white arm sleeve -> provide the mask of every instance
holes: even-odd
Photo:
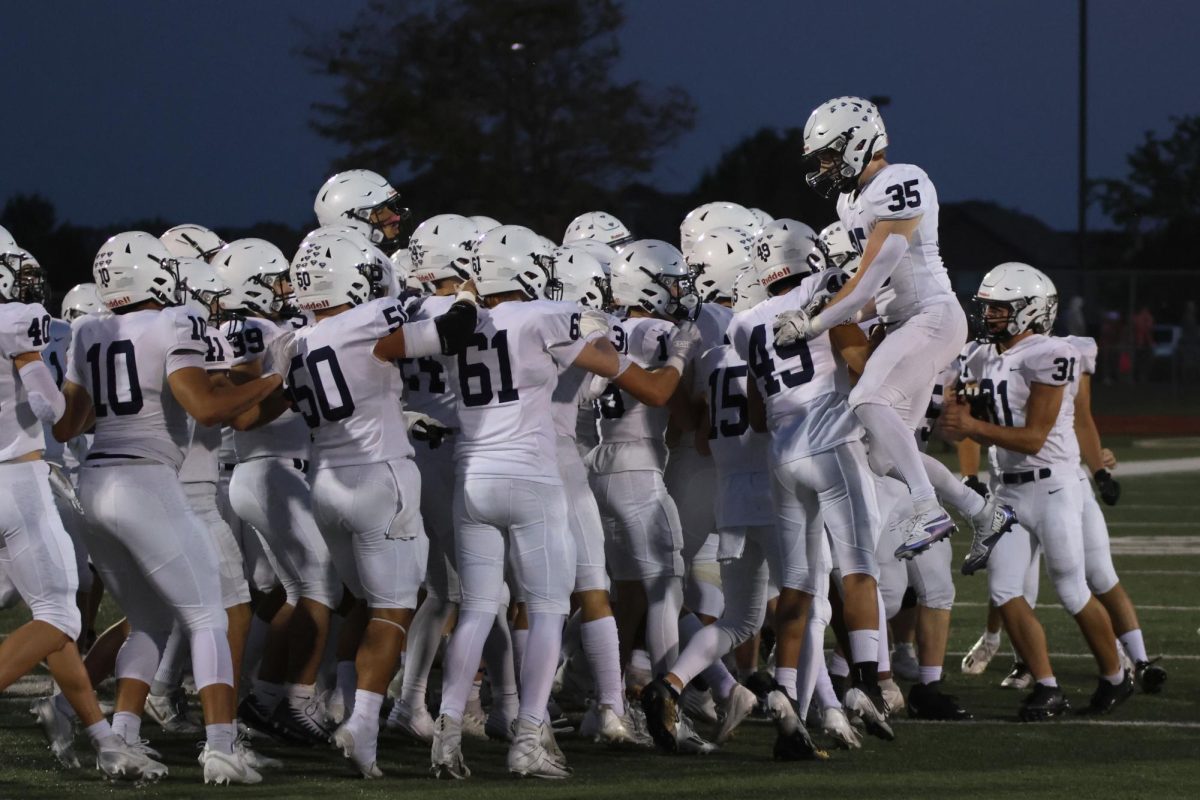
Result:
[[[815,336],[838,324],[850,319],[874,297],[898,265],[909,248],[909,241],[905,236],[893,233],[888,235],[876,256],[865,271],[860,271],[860,280],[850,293],[834,303],[829,305],[811,320],[811,330]]]
[[[54,379],[45,363],[41,359],[27,364],[18,371],[27,394],[30,407],[37,418],[44,423],[53,424],[61,418],[66,408],[66,400],[56,385]]]

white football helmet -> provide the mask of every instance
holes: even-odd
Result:
[[[390,250],[392,246],[399,246],[401,235],[399,228],[410,216],[409,209],[403,206],[398,193],[384,177],[370,170],[356,169],[337,173],[328,179],[319,190],[314,205],[315,214],[321,226],[348,225],[356,229],[372,243]],[[396,226],[397,231],[389,236],[385,228]]]
[[[477,242],[472,259],[472,273],[478,294],[484,296],[513,291],[523,292],[530,300],[546,296],[556,299],[561,298],[561,286],[554,277],[552,253],[544,238],[527,228],[513,225],[503,225],[483,234]]]
[[[750,232],[756,236],[766,225],[775,220],[773,216],[758,208],[751,207],[747,210],[757,218],[757,226]]]
[[[447,279],[468,280],[471,276],[471,261],[475,245],[481,234],[480,230],[471,219],[455,214],[441,214],[426,220],[419,225],[410,237],[409,251],[413,267],[413,276],[430,292],[434,291],[434,284],[440,280]]]
[[[468,217],[476,226],[479,231],[480,235],[498,227],[502,224],[497,220],[491,217],[484,215],[472,215]]]
[[[608,275],[601,262],[596,257],[581,249],[565,246],[552,251],[555,278],[561,283],[561,300],[576,301],[590,308],[605,310],[611,306],[611,294]]]
[[[395,277],[399,290],[410,287],[412,268],[411,256],[407,247],[398,249],[391,254],[389,258],[392,263]]]
[[[740,204],[722,201],[716,201],[699,206],[687,214],[680,226],[680,250],[686,258],[695,243],[705,231],[718,227],[735,227],[754,231],[759,220],[751,211]]]
[[[804,157],[812,166],[806,176],[807,183],[822,196],[831,197],[853,189],[859,176],[875,154],[887,147],[888,141],[883,122],[876,106],[868,100],[856,97],[839,97],[826,102],[812,111],[804,127]],[[833,156],[832,167],[822,168],[820,162],[823,155]]]
[[[178,258],[179,289],[183,305],[199,318],[214,322],[220,314],[220,299],[229,292],[229,287],[218,277],[214,268],[207,262],[197,258]]]
[[[578,216],[569,224],[563,238],[563,245],[580,240],[594,240],[618,250],[635,239],[628,227],[614,216],[602,211],[591,211]]]
[[[861,254],[854,245],[852,238],[840,222],[834,222],[822,230],[819,235],[819,242],[825,258],[827,268],[840,269],[851,277],[856,273],[861,261]]]
[[[618,254],[613,248],[594,239],[580,239],[565,244],[559,249],[587,253],[598,260],[607,275],[611,275],[611,267]]]
[[[101,298],[107,307],[112,310],[147,301],[154,301],[169,306],[179,304],[177,260],[162,241],[147,232],[131,231],[117,234],[110,238],[102,245],[93,262],[93,274]]]
[[[228,293],[219,299],[222,311],[238,315],[249,313],[270,318],[286,317],[294,314],[293,295],[289,275],[290,266],[284,254],[274,245],[262,239],[244,238],[227,244],[211,259],[215,272],[228,289]]]
[[[343,234],[329,232],[311,234],[305,238],[292,262],[291,269],[292,280],[299,306],[306,311],[317,311],[332,308],[349,303],[356,306],[368,302],[372,296],[371,272],[376,266],[362,246],[361,242]]]
[[[733,282],[738,273],[752,264],[752,253],[753,235],[745,229],[730,227],[711,228],[699,237],[686,259],[691,271],[697,289],[704,302],[713,302],[719,299],[732,299]]]
[[[783,218],[773,221],[754,239],[754,267],[758,273],[762,286],[770,293],[771,286],[779,281],[794,276],[802,278],[822,269],[824,265],[824,257],[819,245],[818,236],[812,228],[796,220]]]
[[[1023,332],[1050,333],[1056,318],[1058,299],[1056,287],[1047,275],[1032,266],[1017,262],[1006,262],[990,270],[984,277],[974,299],[977,306],[975,319],[979,341],[1004,342]],[[985,317],[987,307],[1001,307],[1009,313],[1005,318]]]
[[[734,280],[733,297],[733,311],[738,312],[743,311],[753,307],[767,299],[768,295],[759,278],[758,271],[751,267],[740,271]]]
[[[14,243],[6,247],[4,252],[0,252],[0,300],[27,303],[43,303],[48,295],[44,271],[36,258],[28,251]]]
[[[681,253],[672,245],[661,240],[645,239],[636,241],[625,248],[612,266],[611,287],[614,305],[629,308],[639,308],[647,312],[677,319],[695,319],[699,313],[701,299],[692,281],[691,274]]]
[[[68,291],[63,299],[60,314],[61,318],[69,322],[79,317],[89,314],[97,314],[108,311],[101,299],[95,283],[88,282],[79,284]]]
[[[0,253],[8,252],[12,248],[16,247],[16,243],[15,239],[7,229],[0,225]]]
[[[170,228],[159,237],[170,253],[177,258],[197,258],[207,261],[226,244],[219,235],[204,226],[193,224],[184,224]]]

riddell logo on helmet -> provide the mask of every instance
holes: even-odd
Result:
[[[112,299],[106,302],[110,309],[123,306],[131,302],[132,298],[129,296],[123,296],[123,297]]]
[[[794,274],[790,267],[782,267],[768,274],[760,281],[765,286]]]
[[[323,299],[318,301],[310,301],[302,304],[304,309],[312,311],[324,309],[329,307],[330,303],[328,299]]]

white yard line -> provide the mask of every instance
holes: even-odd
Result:
[[[1161,657],[1165,662],[1174,661],[1200,661],[1200,655],[1194,654],[1154,654],[1154,657]],[[1088,653],[1049,653],[1050,659],[1082,659],[1089,660],[1094,658],[1092,654]],[[946,657],[960,657],[966,655],[966,651],[960,651],[956,652],[948,652]]]
[[[933,720],[921,720],[896,718],[889,721],[894,725],[938,725],[961,726],[982,725],[1045,726],[1084,726],[1181,729],[1200,730],[1200,722],[1183,722],[1138,720],[1065,719],[1034,723],[1027,723],[1014,720],[994,719],[985,719],[961,721]]]
[[[1158,611],[1189,612],[1200,612],[1200,606],[1147,605],[1137,604],[1136,609]],[[981,608],[988,607],[988,603],[982,602],[966,601],[954,603],[956,607],[977,607]],[[1051,599],[1046,601],[1045,605],[1051,605],[1055,602]]]

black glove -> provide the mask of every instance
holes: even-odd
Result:
[[[412,438],[417,441],[427,442],[431,449],[437,449],[442,444],[445,437],[452,432],[432,418],[422,414],[414,414],[409,427],[409,431]]]
[[[458,300],[445,313],[435,318],[434,322],[439,336],[442,353],[448,356],[456,355],[466,347],[475,330],[479,310],[475,304],[465,300]]]
[[[963,478],[963,484],[970,488],[982,497],[986,499],[989,495],[986,485],[979,480],[978,476],[973,474]]]
[[[1119,482],[1116,481],[1107,470],[1102,468],[1094,473],[1094,479],[1101,498],[1105,504],[1112,506],[1118,502],[1121,491]]]

